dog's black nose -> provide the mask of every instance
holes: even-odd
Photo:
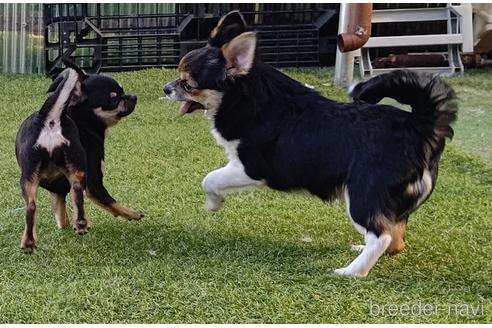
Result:
[[[129,100],[132,102],[135,102],[136,104],[137,100],[137,96],[131,95],[133,96],[129,96]]]
[[[171,94],[173,90],[171,84],[172,83],[167,83],[169,84],[164,85],[163,88],[164,93],[167,95]]]

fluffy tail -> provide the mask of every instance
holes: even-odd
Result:
[[[411,105],[412,109],[412,114],[409,123],[415,127],[421,128],[426,138],[433,148],[438,144],[444,146],[446,137],[452,139],[454,132],[450,124],[456,120],[457,107],[455,100],[456,98],[453,89],[449,86],[438,76],[424,73],[417,73],[405,70],[398,70],[375,77],[365,82],[360,83],[353,88],[351,95],[355,102],[377,103],[381,100],[386,97],[392,98],[403,104]]]
[[[48,98],[44,103],[39,112],[41,117],[46,118],[45,122],[55,121],[59,119],[64,109],[66,108],[78,80],[78,74],[75,70],[71,68],[67,68],[59,74],[59,75],[53,83],[49,90],[49,92],[53,91]],[[56,88],[53,88],[53,85],[56,85]]]

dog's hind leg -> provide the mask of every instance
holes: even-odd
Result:
[[[206,195],[205,208],[211,211],[216,211],[220,209],[224,200],[224,194],[229,191],[237,190],[252,186],[259,186],[264,185],[264,181],[251,179],[245,172],[243,164],[238,160],[233,160],[224,167],[211,172],[203,179],[202,186]]]
[[[361,253],[349,266],[335,270],[336,274],[358,277],[365,277],[376,263],[378,259],[382,256],[392,243],[393,237],[392,233],[386,229],[388,220],[381,215],[376,218],[372,218],[370,213],[374,212],[372,208],[368,207],[376,202],[371,200],[371,194],[362,189],[355,189],[355,192],[350,191],[346,186],[344,194],[347,209],[347,213],[358,232],[364,235],[366,245],[356,247]]]
[[[381,216],[372,219],[372,226],[374,226],[377,231],[369,230],[366,233],[365,238],[366,244],[361,251],[361,254],[347,267],[335,270],[335,273],[342,275],[346,275],[358,277],[365,277],[380,257],[385,253],[389,255],[394,255],[403,251],[405,245],[404,241],[405,237],[406,219],[400,219],[404,221],[393,221]]]
[[[120,205],[108,192],[103,183],[103,166],[102,155],[98,153],[90,152],[88,154],[88,178],[86,191],[86,195],[93,201],[107,211],[116,216],[121,216],[126,218],[129,220],[139,220],[145,217],[143,213]]]
[[[25,227],[23,235],[21,241],[21,248],[27,253],[32,253],[37,245],[36,220],[37,222],[37,208],[36,204],[37,190],[39,185],[39,181],[35,175],[31,179],[21,178],[21,184],[22,194],[26,204],[25,219]]]
[[[121,216],[129,220],[141,220],[145,215],[141,212],[125,207],[121,205],[113,199],[110,201],[108,197],[104,197],[104,192],[100,191],[101,190],[88,189],[86,194],[87,194],[89,198],[104,209],[109,212],[115,216]]]
[[[71,194],[74,214],[73,219],[74,230],[80,235],[86,234],[90,228],[85,212],[84,205],[84,191],[86,183],[86,175],[84,171],[78,170],[72,170],[69,175],[69,178],[71,186]]]
[[[68,226],[68,222],[66,208],[66,195],[50,192],[51,204],[53,212],[55,216],[56,221],[58,229],[64,229]]]

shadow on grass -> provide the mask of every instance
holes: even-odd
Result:
[[[260,270],[269,274],[283,277],[286,281],[299,279],[299,277],[328,280],[335,279],[343,285],[371,285],[375,283],[386,288],[395,288],[418,293],[424,287],[437,293],[446,293],[451,283],[455,289],[471,289],[481,294],[486,292],[487,282],[479,275],[470,275],[470,268],[461,266],[459,258],[450,261],[446,256],[439,257],[433,254],[440,245],[429,244],[429,249],[416,248],[411,245],[401,254],[392,257],[383,256],[367,278],[354,280],[349,278],[336,276],[331,270],[347,264],[357,256],[346,243],[328,235],[324,243],[304,243],[237,232],[196,226],[192,227],[185,224],[170,224],[153,222],[128,222],[109,217],[97,224],[88,235],[78,236],[72,230],[60,231],[58,245],[44,245],[34,257],[38,257],[44,261],[65,263],[68,256],[74,265],[97,267],[96,271],[104,267],[141,267],[166,265],[185,272],[193,268],[198,271],[208,271],[210,275],[227,271],[227,267]],[[413,228],[414,239],[422,239],[418,235],[419,231]],[[432,281],[433,287],[427,286]],[[49,238],[52,243],[55,238]],[[419,266],[419,259],[423,257]]]
[[[82,242],[90,248],[84,250],[89,253],[92,265],[124,265],[130,261],[133,265],[152,260],[170,260],[179,263],[188,263],[209,265],[213,263],[217,265],[225,264],[229,262],[260,265],[266,269],[277,271],[281,268],[289,269],[283,265],[294,262],[302,262],[308,266],[305,270],[309,272],[309,259],[322,258],[329,266],[330,259],[335,258],[344,251],[346,245],[337,245],[329,246],[316,243],[305,243],[271,238],[255,235],[247,235],[237,231],[214,230],[195,226],[149,222],[113,222],[109,219],[99,223],[88,235],[81,237],[76,235],[71,231],[62,232],[61,241],[66,246]],[[58,256],[55,254],[46,254],[42,256]]]

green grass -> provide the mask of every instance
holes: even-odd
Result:
[[[492,161],[492,128],[492,103],[491,99],[492,81],[492,68],[487,69],[473,70],[469,70],[465,76],[457,76],[450,79],[460,100],[461,105],[459,119],[456,125],[456,143],[468,149],[473,153],[486,158]]]
[[[342,204],[326,204],[304,194],[288,194],[265,190],[251,191],[230,195],[223,210],[212,215],[203,209],[202,179],[209,171],[226,163],[223,150],[214,143],[202,114],[177,118],[177,104],[160,100],[162,83],[175,78],[174,70],[149,70],[115,75],[128,92],[138,94],[139,102],[135,112],[111,130],[107,140],[106,157],[106,184],[111,193],[124,204],[144,211],[147,215],[141,222],[130,222],[112,216],[88,202],[87,208],[93,228],[88,235],[78,236],[71,230],[57,231],[45,190],[39,192],[39,250],[33,255],[24,255],[19,248],[23,224],[23,206],[18,185],[19,171],[14,158],[14,138],[20,122],[44,101],[49,80],[39,77],[0,75],[0,210],[0,322],[17,323],[179,322],[320,323],[363,322],[492,322],[492,219],[492,164],[488,160],[469,153],[468,145],[490,146],[490,132],[484,128],[485,140],[472,136],[477,130],[468,124],[483,124],[463,115],[473,113],[478,105],[487,110],[492,108],[492,101],[488,94],[492,77],[491,72],[476,72],[469,76],[451,79],[462,98],[456,139],[443,154],[437,188],[429,201],[412,216],[409,224],[406,252],[394,257],[383,257],[365,280],[336,277],[331,271],[348,263],[356,257],[348,245],[361,242],[361,238],[348,221]],[[369,316],[368,302],[383,304],[456,304],[483,305],[483,315],[458,316],[442,311],[430,316]],[[343,90],[334,86],[329,70],[290,70],[292,76],[315,87],[333,99],[346,100]]]

